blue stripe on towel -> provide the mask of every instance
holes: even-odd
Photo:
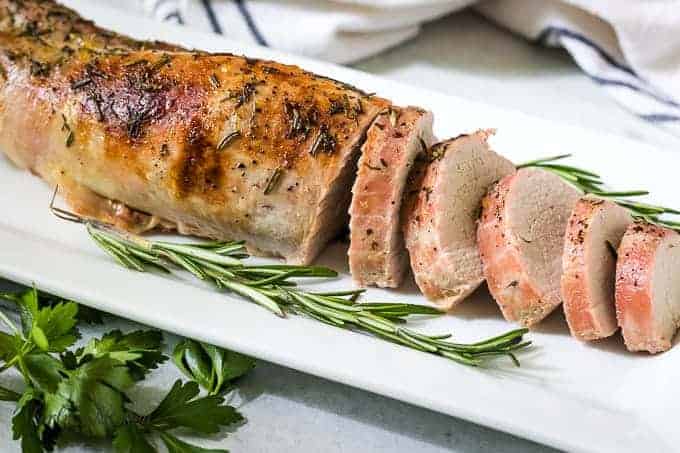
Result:
[[[627,88],[652,98],[656,101],[672,107],[680,108],[680,104],[672,100],[656,94],[644,88],[628,82],[604,78],[586,73],[587,76],[595,82],[601,85],[608,86],[614,86]]]
[[[680,121],[680,116],[673,115],[667,114],[639,114],[638,116],[643,119],[655,123],[662,123]]]
[[[200,0],[205,10],[214,32],[218,34],[223,34],[221,26],[217,19],[215,12],[212,5],[211,0]]]
[[[544,44],[551,35],[556,35],[560,37],[564,37],[576,40],[586,45],[594,50],[601,58],[612,66],[635,77],[640,78],[632,68],[625,64],[617,61],[613,56],[608,53],[596,43],[585,36],[571,30],[555,26],[549,26],[540,33],[536,39],[536,41]]]
[[[239,11],[243,17],[250,31],[257,43],[263,46],[268,46],[268,44],[264,37],[260,32],[253,19],[245,4],[245,0],[234,0],[237,7]]]

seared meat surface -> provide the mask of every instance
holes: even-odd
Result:
[[[238,56],[187,51],[167,44],[138,42],[99,29],[69,10],[47,0],[0,0],[0,147],[14,163],[59,186],[76,212],[138,232],[154,227],[175,228],[180,232],[217,239],[246,240],[251,252],[282,256],[292,263],[309,263],[345,223],[357,151],[372,120],[390,104],[347,85],[290,66]]]

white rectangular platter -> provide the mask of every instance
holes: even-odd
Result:
[[[680,436],[674,417],[680,407],[680,390],[676,377],[680,371],[680,347],[655,357],[626,353],[619,336],[595,345],[586,345],[571,339],[562,315],[556,313],[529,335],[536,345],[531,352],[522,355],[523,368],[517,369],[501,361],[492,369],[471,369],[437,357],[301,318],[280,319],[255,305],[183,280],[123,270],[92,244],[81,226],[62,222],[48,213],[50,190],[40,180],[0,159],[0,276],[30,284],[111,313],[183,335],[193,337],[312,374],[459,417],[569,451],[664,452],[676,451]],[[633,141],[545,121],[522,114],[406,86],[341,67],[296,57],[130,16],[103,8],[88,0],[65,1],[105,27],[137,37],[165,40],[204,50],[226,51],[296,64],[315,72],[342,80],[405,105],[414,104],[434,111],[437,136],[445,137],[482,127],[499,128],[492,144],[496,150],[516,161],[563,153],[574,153],[574,162],[601,173],[615,188],[649,188],[658,202],[677,206],[679,154],[658,150]],[[480,291],[451,316],[416,322],[423,330],[453,331],[457,340],[470,341],[513,328],[504,321],[486,291]],[[322,255],[321,262],[341,271],[340,279],[317,285],[327,288],[351,288],[346,262],[344,245],[335,243]],[[399,291],[370,290],[365,299],[426,303],[412,284]]]

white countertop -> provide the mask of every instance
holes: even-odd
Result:
[[[620,107],[576,68],[564,52],[536,47],[489,24],[473,13],[464,13],[444,18],[431,25],[416,39],[382,55],[356,64],[357,68],[389,78],[436,90],[525,112],[549,119],[582,125],[648,142],[667,149],[680,148],[680,140],[659,129],[636,118]],[[247,417],[249,422],[227,437],[210,439],[206,446],[227,448],[234,452],[445,452],[543,452],[551,449],[500,432],[267,363],[260,363],[256,370],[244,380],[233,401]],[[172,364],[154,373],[133,395],[141,408],[157,400],[179,375]],[[0,403],[0,445],[3,451],[20,451],[18,443],[11,441],[9,404]],[[116,327],[129,331],[140,326],[123,320],[109,319],[104,328],[83,329],[85,337]],[[75,446],[66,451],[107,451],[106,446]],[[451,398],[464,389],[451,388]],[[545,155],[550,155],[550,143],[546,143]],[[170,345],[176,341],[173,336],[166,336]]]

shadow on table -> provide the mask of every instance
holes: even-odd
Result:
[[[508,434],[502,433],[459,419],[343,385],[335,383],[271,364],[262,362],[254,373],[244,380],[240,387],[239,393],[245,405],[264,394],[270,394],[309,407],[366,425],[372,426],[442,448],[468,452],[545,452],[554,450],[547,447],[531,443]],[[493,439],[492,441],[480,443],[480,439]],[[456,397],[453,390],[452,398]]]
[[[397,52],[386,52],[359,62],[354,66],[378,74],[398,70],[404,67],[404,62],[419,62],[457,72],[464,72],[481,75],[492,75],[497,78],[562,74],[565,70],[574,71],[574,62],[565,50],[557,48],[550,48],[535,44],[496,25],[472,10],[453,14],[425,25],[417,40],[411,40],[399,46]],[[540,54],[541,58],[535,58]]]

